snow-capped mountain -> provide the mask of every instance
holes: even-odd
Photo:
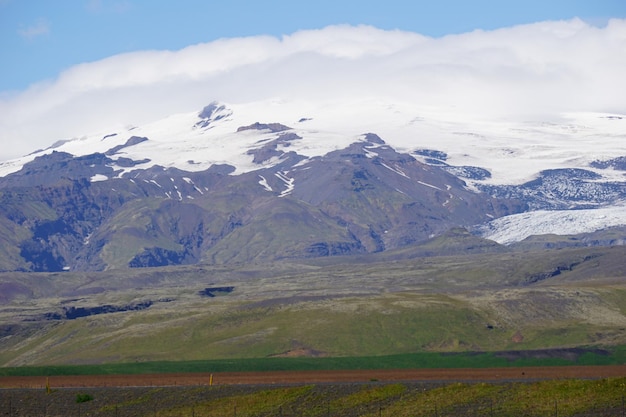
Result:
[[[211,103],[199,112],[180,114],[143,126],[120,127],[92,135],[63,141],[24,157],[0,163],[0,185],[3,201],[0,226],[10,238],[0,257],[3,269],[45,270],[94,269],[200,262],[226,262],[376,252],[418,243],[456,226],[475,228],[500,243],[510,243],[538,233],[578,233],[626,223],[626,211],[622,206],[626,193],[626,117],[613,114],[568,114],[556,121],[482,121],[459,116],[451,120],[434,111],[374,98],[368,100],[300,101],[273,100],[243,104]]]
[[[0,162],[0,176],[5,176],[20,169],[27,162],[56,150],[81,156],[97,152],[106,153],[114,159],[129,158],[135,161],[147,161],[137,166],[144,169],[156,165],[190,171],[202,171],[215,164],[233,165],[236,174],[252,171],[260,168],[248,152],[274,137],[271,129],[249,129],[247,134],[240,134],[239,128],[263,121],[273,121],[289,127],[300,139],[289,143],[290,150],[307,158],[324,155],[331,151],[346,147],[364,132],[375,132],[399,152],[412,154],[427,162],[455,167],[455,173],[466,175],[471,184],[496,185],[518,185],[540,177],[542,171],[578,168],[592,173],[594,182],[624,182],[624,166],[609,162],[626,154],[626,116],[610,114],[564,114],[559,121],[531,120],[518,121],[498,120],[480,120],[448,115],[413,107],[408,103],[388,102],[374,98],[367,100],[320,102],[301,102],[276,99],[237,105],[212,103],[199,113],[178,114],[144,126],[127,126],[87,136],[60,141],[46,149],[15,160]],[[466,166],[483,168],[477,176],[459,168]],[[123,162],[117,165],[118,177],[130,170]],[[127,142],[131,137],[148,138],[142,142]],[[265,161],[265,167],[278,161]]]

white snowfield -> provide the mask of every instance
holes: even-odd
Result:
[[[617,114],[579,113],[563,114],[554,120],[479,120],[439,109],[418,107],[410,103],[390,101],[377,97],[306,101],[274,99],[242,104],[225,104],[227,110],[220,119],[201,127],[195,124],[202,121],[197,112],[175,115],[140,127],[123,127],[61,142],[50,148],[16,159],[0,163],[0,177],[16,172],[36,157],[56,151],[67,152],[77,156],[106,151],[126,143],[131,136],[145,137],[149,140],[122,149],[109,157],[150,161],[130,168],[114,165],[120,175],[136,169],[144,169],[154,165],[177,168],[187,171],[202,171],[215,164],[227,164],[235,167],[234,175],[278,164],[281,160],[275,157],[259,166],[247,151],[261,147],[279,135],[268,130],[248,130],[237,132],[237,128],[255,123],[281,123],[292,128],[302,139],[290,141],[287,149],[309,158],[323,155],[362,140],[365,133],[375,133],[398,152],[412,153],[426,149],[445,152],[448,156],[445,161],[448,165],[481,167],[492,173],[491,178],[476,182],[495,184],[520,184],[535,178],[542,170],[561,168],[583,168],[598,173],[603,178],[597,181],[626,181],[623,171],[589,168],[589,162],[626,156],[626,116]],[[555,233],[568,234],[600,229],[608,226],[626,224],[626,206],[587,210],[526,213],[494,220],[485,236],[502,243],[509,243],[537,233]],[[288,195],[295,185],[286,174],[280,173],[285,189],[280,196]],[[265,178],[260,177],[259,186],[269,187]],[[107,180],[103,175],[97,175],[91,181]],[[376,152],[371,148],[367,156],[375,158]]]

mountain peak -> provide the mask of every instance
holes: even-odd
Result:
[[[201,120],[194,125],[199,128],[206,128],[210,127],[211,123],[221,120],[228,117],[232,115],[232,111],[224,105],[217,102],[211,102],[209,105],[205,106],[198,116]]]

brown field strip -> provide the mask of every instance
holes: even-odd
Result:
[[[162,386],[179,386],[202,385],[247,384],[258,385],[323,383],[344,383],[378,381],[440,381],[444,382],[467,381],[516,381],[550,379],[593,378],[605,378],[626,377],[626,365],[612,365],[608,366],[562,366],[548,367],[433,369],[312,371],[233,372],[205,373],[184,373],[116,375],[44,376],[10,376],[0,377],[0,388],[45,388],[48,382],[51,388],[93,387]]]

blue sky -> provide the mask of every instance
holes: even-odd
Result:
[[[338,24],[369,25],[388,30],[398,29],[435,37],[481,29],[487,30],[539,21],[578,18],[600,27],[613,17],[626,18],[626,0],[536,0],[514,1],[479,0],[383,1],[321,0],[304,2],[291,0],[177,0],[0,0],[0,92],[14,94],[39,81],[54,79],[64,70],[80,63],[96,61],[116,54],[145,50],[178,50],[187,46],[223,38],[262,35],[282,36],[304,29],[316,29]]]

